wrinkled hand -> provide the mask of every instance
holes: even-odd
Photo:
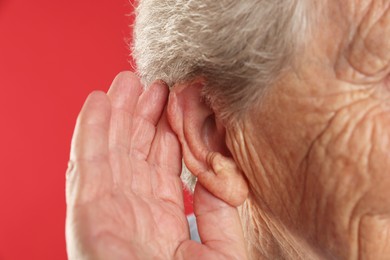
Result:
[[[67,207],[66,230],[67,251],[70,259],[195,259],[215,259],[220,258],[245,259],[246,255],[242,232],[237,210],[208,193],[203,187],[197,185],[194,197],[194,208],[203,245],[190,240],[188,226],[184,211],[182,184],[179,177],[181,170],[182,155],[179,143],[167,120],[165,108],[169,93],[168,88],[161,82],[156,82],[144,92],[138,79],[133,74],[126,72],[118,75],[107,94],[100,92],[93,92],[86,101],[79,116],[73,137],[69,167],[67,173],[66,191]]]

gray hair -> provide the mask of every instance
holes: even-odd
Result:
[[[263,92],[279,78],[285,70],[291,67],[307,30],[307,4],[311,1],[301,0],[139,0],[135,20],[132,54],[135,60],[138,72],[144,84],[148,85],[156,79],[163,79],[170,87],[179,82],[190,81],[200,76],[205,79],[204,96],[222,120],[229,121],[241,118],[245,111],[258,101]],[[182,181],[193,190],[196,180],[183,166]]]
[[[139,0],[135,20],[132,54],[135,60],[138,72],[144,84],[147,85],[157,79],[163,79],[170,87],[178,82],[189,81],[199,76],[205,78],[204,96],[222,119],[238,118],[257,101],[267,86],[272,85],[287,68],[292,65],[297,49],[306,32],[307,3],[311,1],[301,0]]]

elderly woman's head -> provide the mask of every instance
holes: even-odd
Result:
[[[184,160],[189,170],[203,180],[214,194],[237,204],[246,196],[248,182],[249,196],[241,210],[249,248],[254,257],[260,255],[291,258],[318,256],[335,258],[378,257],[390,253],[390,221],[390,161],[388,157],[390,146],[390,1],[333,0],[329,1],[289,0],[197,0],[141,0],[138,9],[135,31],[134,55],[139,73],[146,84],[160,78],[173,87],[167,109],[171,125],[182,145]],[[211,167],[217,173],[220,165],[221,178],[215,178],[208,173]]]

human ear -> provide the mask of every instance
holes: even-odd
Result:
[[[182,147],[184,161],[188,169],[197,177],[200,184],[216,197],[235,207],[241,205],[247,197],[248,193],[248,186],[245,178],[242,172],[232,158],[225,142],[225,128],[217,117],[212,109],[202,96],[202,89],[204,85],[202,80],[198,80],[187,83],[178,84],[174,86],[170,94],[167,110],[169,121],[173,130],[177,135]]]

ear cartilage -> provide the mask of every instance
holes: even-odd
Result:
[[[236,207],[241,205],[246,199],[248,194],[248,186],[242,172],[241,171],[233,160],[218,153],[212,152],[207,156],[207,160],[210,167],[210,171],[207,175],[200,176],[199,180],[203,186],[211,192],[215,196],[219,198],[232,206]]]

